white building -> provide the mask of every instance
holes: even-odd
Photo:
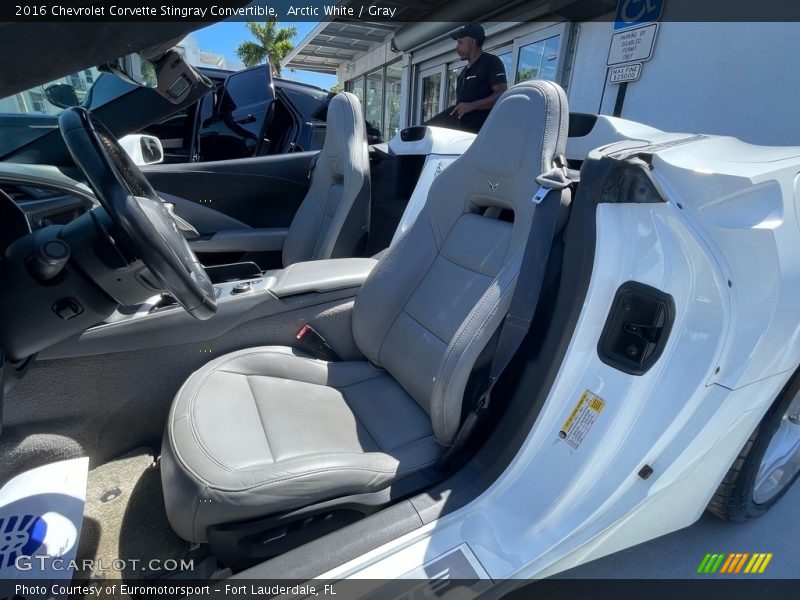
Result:
[[[420,123],[454,103],[456,77],[465,63],[458,59],[450,33],[465,21],[480,20],[488,34],[483,49],[499,56],[505,63],[509,84],[537,77],[555,80],[567,90],[572,112],[615,114],[667,130],[733,135],[749,142],[773,145],[800,145],[800,117],[797,106],[800,89],[800,71],[796,64],[800,51],[800,23],[671,22],[668,2],[653,2],[663,7],[650,59],[643,60],[639,79],[624,85],[609,83],[609,58],[614,58],[615,12],[608,2],[593,2],[594,13],[578,13],[574,8],[588,3],[572,0],[529,0],[521,14],[519,2],[497,2],[491,15],[470,14],[471,2],[448,0],[427,16],[428,20],[411,23],[321,22],[282,62],[285,67],[337,74],[340,85],[360,96],[368,120],[383,131],[386,140],[403,127]],[[505,8],[516,4],[513,20]]]
[[[192,33],[182,40],[176,47],[188,63],[193,66],[202,67],[206,67],[236,71],[243,69],[244,65],[238,61],[226,59],[223,55],[200,49],[196,37]]]

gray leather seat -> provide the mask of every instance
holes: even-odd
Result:
[[[331,99],[327,111],[327,129],[325,141],[316,161],[309,190],[293,219],[283,247],[283,266],[303,261],[357,256],[364,248],[369,220],[370,188],[368,149],[365,125],[360,102],[355,95],[341,91]]]
[[[169,417],[162,454],[162,475],[168,517],[177,534],[190,541],[205,542],[209,526],[280,513],[333,498],[379,490],[414,472],[436,463],[460,428],[464,392],[473,367],[507,311],[516,282],[530,225],[537,207],[530,200],[538,188],[535,177],[553,167],[554,156],[563,154],[567,133],[568,111],[565,93],[553,82],[537,81],[514,86],[501,97],[472,146],[433,182],[426,205],[415,222],[381,259],[357,295],[353,317],[353,336],[367,360],[331,363],[311,358],[286,346],[246,349],[217,359],[193,374],[178,393]],[[513,223],[483,216],[489,207],[513,210]],[[567,204],[569,191],[563,191],[561,201]]]

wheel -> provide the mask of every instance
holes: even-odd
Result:
[[[788,490],[800,474],[800,371],[798,371],[766,414],[747,442],[715,493],[708,507],[711,513],[726,520],[741,522],[757,518],[766,513]]]

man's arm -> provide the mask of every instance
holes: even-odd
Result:
[[[508,88],[507,83],[499,83],[491,87],[493,93],[485,98],[470,102],[463,102],[456,105],[450,113],[460,118],[464,115],[475,110],[482,110],[491,109],[498,99]]]

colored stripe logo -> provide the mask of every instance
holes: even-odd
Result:
[[[709,553],[704,556],[696,571],[699,574],[763,574],[773,556],[773,553]]]

